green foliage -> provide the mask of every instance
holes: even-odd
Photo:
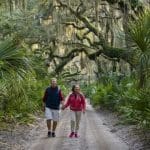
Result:
[[[150,89],[148,88],[144,89],[137,89],[137,84],[136,79],[135,79],[131,77],[125,77],[120,80],[120,82],[115,82],[121,77],[118,77],[114,74],[109,77],[101,78],[102,80],[97,84],[88,87],[86,91],[92,91],[94,87],[94,93],[90,92],[90,96],[92,104],[96,107],[98,106],[101,107],[112,110],[112,111],[116,111],[120,114],[122,119],[124,123],[128,123],[137,124],[143,128],[150,128],[150,103],[149,99],[150,93]],[[106,80],[104,82],[104,79],[108,79]]]
[[[24,70],[30,70],[31,68],[30,69],[30,64],[29,59],[27,59],[25,51],[21,48],[16,45],[16,43],[15,43],[11,40],[8,39],[0,43],[0,78],[3,78],[7,72],[7,74],[9,74],[13,72],[17,72],[20,76],[21,75],[25,74]]]
[[[93,104],[95,105],[100,104],[107,107],[107,106],[111,107],[113,105],[112,102],[113,101],[107,101],[106,96],[106,94],[109,98],[110,95],[107,94],[112,90],[112,86],[113,85],[109,84],[106,86],[102,85],[104,84],[99,84],[101,85],[98,85],[96,93],[93,95],[94,103]]]
[[[137,48],[142,52],[144,52],[149,51],[150,45],[149,39],[150,35],[150,28],[149,30],[150,22],[150,11],[146,10],[148,11],[146,11],[138,17],[138,19],[134,21],[130,22],[129,27],[130,31],[129,33],[132,38],[136,44],[136,48]]]
[[[45,90],[48,85],[49,87],[50,80],[50,76],[44,66],[43,59],[35,55],[34,56],[32,52],[29,52],[24,48],[11,40],[6,40],[8,41],[1,42],[0,45],[0,122],[15,123],[17,122],[22,123],[30,123],[35,119],[33,115],[31,114],[34,114],[38,112],[41,112],[42,100],[43,95]],[[67,89],[66,89],[64,81],[59,81],[61,89],[67,94]]]
[[[85,95],[87,97],[91,99],[92,99],[93,93],[94,95],[96,91],[96,87],[97,88],[95,84],[89,84],[91,85],[86,85],[82,86],[83,90],[83,92]]]
[[[117,3],[117,0],[107,0],[108,3],[112,4]]]
[[[133,93],[129,95],[129,92],[131,91],[126,91],[128,92],[124,95],[122,95],[122,97],[124,100],[125,98],[127,103],[126,104],[119,107],[119,109],[118,109],[121,114],[123,114],[122,116],[125,122],[127,122],[137,124],[141,126],[141,127],[150,128],[150,110],[150,103],[149,101],[150,89],[146,89],[143,91],[144,90],[139,90],[134,93]]]
[[[138,55],[136,56],[138,60],[138,65],[136,69],[137,69],[139,78],[139,87],[142,88],[147,86],[147,82],[150,75],[150,27],[149,29],[150,23],[150,11],[148,10],[146,10],[143,14],[139,14],[141,15],[134,21],[131,21],[128,26],[129,26],[129,35],[133,41],[134,43],[134,48],[136,52]]]
[[[135,8],[137,5],[138,7],[139,0],[131,0],[128,2],[130,2],[132,7]]]
[[[24,77],[24,79],[21,78],[16,75],[6,77],[5,80],[0,80],[2,84],[0,86],[0,90],[2,91],[0,94],[0,107],[1,105],[0,112],[0,117],[2,120],[9,121],[22,121],[22,119],[27,118],[28,118],[30,113],[33,113],[38,111],[40,106],[41,106],[41,97],[42,97],[41,93],[43,89],[43,81],[39,86],[40,80],[37,84],[37,82],[31,73],[30,72],[30,77]]]
[[[33,64],[30,57],[28,56],[26,51],[22,47],[11,40],[7,40],[0,43],[0,97],[0,121],[13,122],[25,120],[23,121],[29,121],[33,120],[33,116],[32,118],[30,114],[31,114],[38,111],[41,106],[42,96],[42,95],[44,91],[43,87],[46,87],[47,83],[47,79],[45,79],[44,75],[46,75],[45,70],[42,70],[42,69],[38,72],[39,65],[40,61],[36,63],[34,63],[34,67],[32,67]],[[36,78],[36,77],[38,77],[38,82]],[[36,71],[32,70],[35,69]]]
[[[75,23],[75,26],[79,25],[89,32],[85,33],[83,39],[76,39],[75,34],[72,37],[73,42],[77,42],[82,41],[84,45],[85,38],[90,48],[97,50],[102,46],[103,52],[99,52],[114,58],[125,58],[126,56],[122,57],[125,51],[118,48],[109,48],[111,51],[109,55],[105,49],[107,45],[103,47],[104,41],[103,37],[104,33],[99,31],[95,26],[95,21],[90,21],[95,19],[95,11],[93,8],[93,2],[86,1],[82,2],[78,0],[76,1],[66,1],[66,4],[73,10],[77,10],[77,13],[69,14],[75,11],[69,11],[63,8],[54,7],[53,1],[32,0],[24,1],[20,1],[20,3],[12,3],[4,0],[0,4],[0,14],[0,31],[1,29],[0,38],[0,121],[14,121],[27,122],[35,118],[30,114],[33,114],[39,110],[41,106],[43,93],[50,81],[50,77],[43,61],[47,60],[49,65],[51,65],[52,71],[62,68],[69,60],[64,57],[65,62],[61,61],[62,57],[58,58],[57,53],[58,53],[57,48],[63,46],[69,50],[76,47],[74,44],[72,46],[66,45],[68,46],[60,45],[68,42],[65,36],[67,27],[66,29],[65,23],[70,21]],[[101,76],[101,82],[87,86],[85,92],[87,97],[90,97],[94,106],[99,105],[117,111],[122,114],[126,121],[139,124],[148,128],[150,115],[150,106],[148,98],[150,93],[148,86],[144,86],[144,91],[136,89],[137,83],[136,85],[137,80],[127,77],[123,79],[114,74],[111,76]],[[149,40],[150,34],[149,28],[150,24],[150,13],[147,12],[130,24],[129,33],[134,44],[134,49],[136,52],[136,59],[138,63],[136,70],[140,76],[141,85],[148,83],[149,72],[150,56],[149,50],[150,50]],[[66,96],[68,93],[68,88],[66,85],[65,78],[69,77],[69,82],[75,74],[63,74],[63,75],[59,84]],[[92,33],[96,37],[92,38],[97,40],[89,43],[87,33]],[[40,46],[33,52],[31,52],[32,43]],[[131,0],[133,8],[139,2],[136,0]],[[107,0],[112,4],[118,2],[117,0]],[[98,25],[103,28],[105,23],[104,22]],[[78,55],[73,53],[71,60]],[[108,33],[113,29],[110,27],[115,25],[110,25]],[[78,43],[76,48],[81,48]],[[80,8],[83,8],[83,14],[81,12]],[[92,60],[95,60],[97,53]],[[22,4],[20,9],[18,4]],[[88,9],[92,11],[84,11]],[[95,43],[97,47],[93,47]],[[110,23],[110,20],[105,21]]]

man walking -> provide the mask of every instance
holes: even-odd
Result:
[[[45,93],[43,99],[43,111],[45,111],[45,115],[47,120],[48,136],[49,137],[53,137],[57,136],[55,135],[55,131],[57,126],[57,122],[59,121],[59,115],[60,103],[62,103],[63,105],[64,99],[61,91],[57,85],[57,79],[53,78],[52,77],[51,84],[45,91]]]

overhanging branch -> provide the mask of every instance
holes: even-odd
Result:
[[[67,26],[71,25],[75,28],[79,30],[82,30],[86,28],[85,26],[78,26],[73,22],[65,22],[61,24],[65,24]]]

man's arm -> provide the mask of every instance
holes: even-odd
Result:
[[[67,100],[66,105],[65,103],[62,107],[62,111],[63,110],[69,106],[70,104],[70,94]]]
[[[48,94],[47,91],[47,89],[44,94],[43,99],[42,98],[43,102],[42,111],[45,111],[46,103],[45,105],[47,98]]]

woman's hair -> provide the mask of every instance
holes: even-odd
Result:
[[[72,92],[74,92],[76,87],[80,87],[79,86],[78,84],[74,85],[72,87]]]
[[[76,85],[73,85],[72,88],[72,92],[76,91],[75,90]]]

